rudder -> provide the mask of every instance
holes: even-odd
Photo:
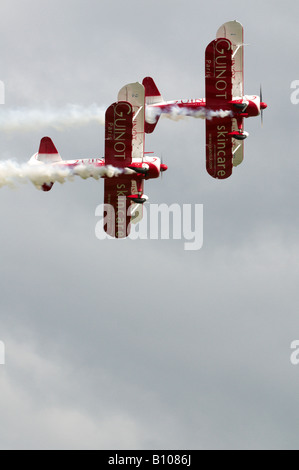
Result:
[[[157,124],[161,114],[161,110],[157,105],[163,102],[163,98],[154,81],[152,77],[145,77],[142,83],[145,89],[145,99],[147,110],[146,108],[145,131],[147,133],[152,133],[154,130]]]

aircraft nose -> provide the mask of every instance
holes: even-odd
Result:
[[[160,171],[163,172],[167,170],[168,168],[168,166],[164,164],[161,164],[160,167]]]
[[[262,109],[266,109],[267,108],[267,104],[265,102],[261,102],[260,104],[260,108]]]

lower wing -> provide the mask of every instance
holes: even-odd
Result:
[[[104,209],[106,213],[104,216],[104,229],[108,235],[114,238],[126,238],[130,233],[131,222],[134,223],[140,222],[142,218],[142,204],[136,204],[127,196],[129,196],[143,190],[143,181],[137,181],[130,178],[116,177],[114,178],[106,178],[104,185]]]

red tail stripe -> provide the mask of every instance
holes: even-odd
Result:
[[[54,144],[51,139],[52,138],[46,137],[42,138],[41,140],[38,154],[57,154],[58,152]]]

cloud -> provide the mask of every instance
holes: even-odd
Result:
[[[96,409],[92,410],[88,408],[88,392],[87,387],[78,383],[77,379],[82,373],[66,363],[62,359],[47,357],[34,350],[32,344],[21,341],[10,340],[5,344],[8,351],[8,360],[5,366],[1,366],[0,386],[1,390],[0,414],[3,424],[0,434],[1,449],[9,448],[28,449],[95,449],[112,448],[117,443],[117,448],[127,448],[138,444],[142,431],[137,423],[126,413],[112,409],[101,399],[101,390],[97,392],[98,400]]]

